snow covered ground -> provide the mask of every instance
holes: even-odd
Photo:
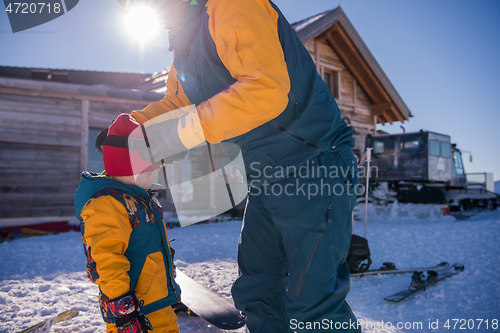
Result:
[[[352,278],[351,289],[348,300],[358,319],[364,320],[363,332],[444,332],[457,331],[461,328],[476,332],[499,332],[500,308],[500,211],[481,213],[469,219],[456,221],[452,216],[441,217],[439,206],[394,204],[387,207],[369,206],[369,220],[367,233],[373,260],[372,269],[387,261],[393,262],[400,268],[428,266],[444,261],[464,263],[465,271],[401,303],[392,304],[384,301],[384,297],[406,288],[410,281],[410,274]],[[80,310],[79,316],[67,322],[55,325],[53,332],[104,332],[105,328],[98,309],[97,289],[85,276],[85,260],[79,233],[71,232],[53,236],[33,237],[0,244],[0,332],[16,332],[67,309],[76,308]],[[206,286],[229,298],[231,284],[237,275],[236,252],[241,220],[223,223],[198,225],[171,229],[168,236],[177,239],[171,244],[176,250],[177,267]],[[189,333],[222,332],[198,318],[179,315],[180,332]],[[364,221],[355,221],[355,232],[363,236]],[[435,328],[437,323],[439,329],[429,330],[430,322]],[[363,204],[357,207],[363,217]],[[447,320],[450,327],[445,327]]]

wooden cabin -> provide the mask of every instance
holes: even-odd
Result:
[[[93,147],[95,137],[100,130],[107,127],[117,115],[141,109],[150,103],[161,99],[166,92],[165,83],[168,73],[167,68],[155,74],[135,74],[0,67],[0,168],[0,226],[32,222],[55,221],[74,216],[73,198],[83,170],[102,171],[102,158]],[[365,137],[369,133],[376,133],[376,124],[408,120],[412,115],[341,9],[337,8],[293,24],[294,28],[315,62],[319,73],[330,88],[338,103],[344,120],[353,127],[356,140],[355,152],[360,156],[364,150]],[[163,198],[166,210],[173,209],[170,198]]]
[[[363,154],[366,134],[376,134],[376,125],[399,121],[403,122],[411,118],[411,113],[362,40],[340,7],[334,10],[328,11],[303,20],[292,25],[300,39],[313,58],[318,71],[332,91],[346,123],[353,127],[356,141],[355,151],[358,155]]]

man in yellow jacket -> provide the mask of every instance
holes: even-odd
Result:
[[[160,132],[150,141],[152,158],[156,161],[178,154],[205,141],[209,143],[232,142],[241,148],[250,190],[238,250],[239,277],[232,288],[232,294],[236,307],[246,313],[248,331],[266,333],[295,331],[308,332],[328,331],[359,332],[354,315],[345,300],[350,284],[348,267],[346,261],[351,235],[351,213],[356,200],[353,189],[357,183],[357,165],[353,152],[352,128],[344,122],[333,96],[317,72],[314,62],[278,8],[269,0],[118,0],[120,8],[128,12],[137,3],[152,4],[163,17],[169,33],[169,48],[175,53],[167,82],[168,94],[162,99],[130,115],[142,124],[161,115],[164,120]],[[194,105],[195,109],[186,113],[179,109]],[[306,170],[301,174],[292,170]],[[337,173],[328,172],[337,167]],[[312,194],[314,188],[321,189]]]

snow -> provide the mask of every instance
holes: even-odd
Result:
[[[482,212],[466,220],[457,220],[449,216],[442,216],[440,206],[400,204],[396,202],[387,206],[369,206],[369,218],[367,232],[374,269],[386,261],[394,262],[399,268],[407,268],[433,265],[443,261],[464,263],[466,270],[401,303],[387,303],[383,298],[408,287],[411,274],[357,277],[352,279],[348,301],[359,320],[364,320],[363,332],[450,332],[457,321],[452,319],[465,320],[465,327],[475,324],[474,332],[491,332],[493,322],[500,319],[500,244],[500,211]],[[27,238],[0,244],[0,332],[16,332],[70,308],[80,309],[80,315],[69,321],[54,325],[53,332],[106,332],[98,307],[97,287],[87,280],[85,273],[85,260],[79,232],[71,232],[57,235]],[[236,252],[241,221],[196,225],[168,230],[176,252],[176,266],[204,285],[229,298],[231,285],[237,275]],[[182,333],[222,332],[198,318],[180,314],[178,320]],[[361,203],[356,209],[355,232],[361,236],[364,231],[364,207]],[[437,325],[439,329],[429,330],[429,324]],[[448,319],[451,330],[443,327]],[[457,330],[464,322],[455,325]],[[476,329],[482,318],[481,328]]]
[[[299,23],[295,25],[294,26],[295,31],[298,32],[304,28],[318,20],[327,14],[329,13],[327,12],[326,12],[314,16]]]

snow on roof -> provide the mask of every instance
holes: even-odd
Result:
[[[307,19],[297,22],[292,25],[296,32],[300,31],[301,30],[311,24],[318,20],[331,11],[326,11],[328,12],[321,13],[317,15],[311,17]]]

